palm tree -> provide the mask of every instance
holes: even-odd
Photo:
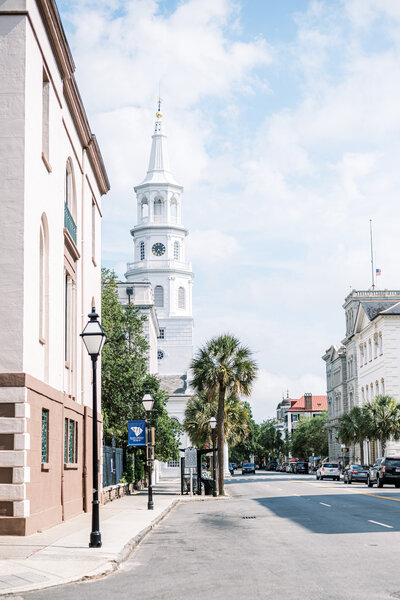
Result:
[[[400,440],[400,407],[395,399],[387,395],[377,395],[372,402],[369,402],[364,405],[366,412],[370,420],[370,428],[369,437],[380,441],[381,445],[382,455],[385,456],[387,440],[391,438],[395,440]]]
[[[219,494],[224,496],[224,463],[223,459],[225,436],[224,427],[225,413],[225,399],[227,392],[233,392],[239,395],[249,396],[251,392],[251,387],[256,375],[257,367],[251,356],[251,351],[246,347],[241,345],[237,338],[229,334],[223,334],[208,341],[204,347],[200,348],[193,360],[191,366],[194,374],[192,384],[198,392],[204,392],[210,402],[218,395],[217,436],[218,440]]]
[[[363,443],[365,438],[369,437],[371,425],[370,416],[364,407],[354,406],[349,412],[342,415],[339,420],[339,425],[338,434],[341,441],[347,445],[358,443],[360,447],[360,458],[361,464],[364,464],[364,450]]]
[[[211,403],[208,399],[205,393],[199,393],[189,399],[186,407],[184,427],[188,433],[193,444],[198,447],[204,446],[211,439],[211,432],[209,422],[211,416],[217,413],[218,405],[218,401],[217,396]],[[249,414],[245,405],[235,394],[231,393],[226,397],[225,404],[224,432],[227,443],[233,446],[239,443],[247,437],[249,429],[248,424]]]

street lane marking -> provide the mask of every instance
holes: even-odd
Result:
[[[374,497],[394,501],[400,502],[400,498],[396,498],[384,496],[379,494],[375,494],[358,491],[354,489],[345,488],[329,486],[324,486],[323,489],[332,489],[355,494]],[[302,482],[294,480],[297,483],[303,483],[307,485],[318,486],[320,486],[320,483],[306,482]]]
[[[326,506],[327,507],[331,507],[331,505],[329,504],[325,504],[327,503],[320,502],[320,504]]]
[[[372,520],[368,520],[368,522],[379,525],[383,527],[389,528],[393,528],[394,527],[383,523],[382,523]]]

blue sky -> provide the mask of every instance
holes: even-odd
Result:
[[[400,59],[400,3],[396,0],[202,0],[167,1],[147,0],[62,0],[58,4],[77,68],[76,76],[93,131],[98,137],[113,188],[103,203],[103,263],[123,275],[126,262],[133,260],[130,230],[136,219],[133,186],[142,180],[147,167],[159,81],[173,173],[184,186],[183,221],[190,231],[188,245],[195,273],[194,310],[197,344],[225,330],[236,334],[253,349],[261,371],[251,400],[257,420],[273,416],[275,407],[286,388],[294,398],[306,392],[325,393],[324,362],[320,359],[326,348],[342,339],[344,332],[343,300],[351,288],[366,289],[370,286],[369,219],[373,218],[377,266],[382,269],[381,288],[399,288],[399,242]]]

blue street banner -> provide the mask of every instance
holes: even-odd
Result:
[[[146,446],[146,427],[145,420],[133,420],[128,422],[128,446]]]

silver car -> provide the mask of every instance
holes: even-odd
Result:
[[[340,471],[338,463],[330,463],[326,462],[321,465],[317,470],[316,475],[316,480],[322,480],[326,478],[330,478],[334,480],[340,481]]]

